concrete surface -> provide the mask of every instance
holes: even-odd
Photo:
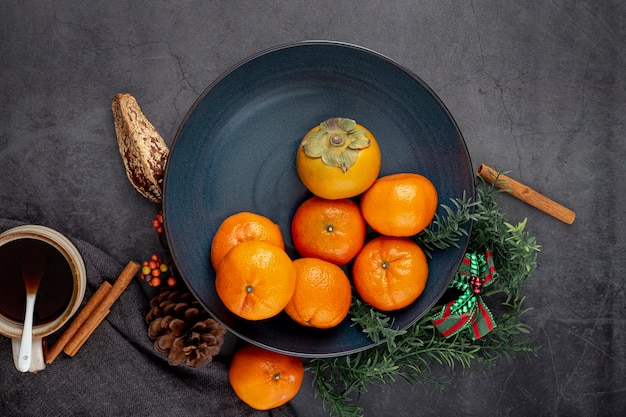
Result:
[[[116,144],[110,107],[115,92],[130,92],[170,144],[185,113],[202,91],[225,70],[253,53],[276,45],[307,39],[329,39],[357,44],[383,53],[416,73],[435,90],[450,110],[463,133],[475,167],[481,163],[496,167],[576,211],[575,223],[568,226],[508,196],[500,199],[512,223],[528,218],[528,229],[542,246],[536,271],[525,289],[526,305],[534,309],[525,316],[543,348],[534,360],[503,361],[492,371],[455,372],[445,390],[432,393],[400,382],[370,388],[359,400],[367,416],[463,415],[512,416],[619,416],[626,408],[626,382],[624,274],[626,267],[625,187],[626,59],[626,6],[620,0],[594,1],[386,1],[197,1],[27,1],[0,1],[0,217],[45,224],[92,243],[124,264],[128,259],[145,259],[159,243],[149,223],[157,209],[142,197],[128,184]],[[301,417],[328,416],[307,382],[292,403]]]

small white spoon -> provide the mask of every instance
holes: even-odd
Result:
[[[33,253],[23,256],[20,260],[20,267],[26,290],[26,307],[24,323],[17,365],[19,371],[26,372],[30,369],[32,357],[32,331],[34,310],[37,293],[44,271],[44,260],[41,254],[37,253]]]

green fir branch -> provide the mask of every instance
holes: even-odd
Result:
[[[439,205],[445,213],[444,217],[437,212],[430,225],[414,238],[430,259],[434,251],[454,247],[459,248],[458,243],[460,239],[466,237],[469,233],[467,225],[472,221],[477,221],[482,218],[482,214],[476,210],[478,203],[470,201],[464,193],[462,199],[450,199],[453,207],[443,204]]]
[[[393,320],[385,314],[371,307],[359,299],[355,297],[352,302],[351,309],[351,315],[353,323],[359,326],[364,333],[377,345],[381,340],[385,340],[389,352],[393,352],[396,347],[396,338],[406,333],[406,330],[398,330],[393,328]]]
[[[494,197],[499,192],[492,186],[482,182],[477,189],[477,202],[479,202],[479,210],[484,215],[474,221],[473,229],[468,250],[473,251],[479,251],[488,248],[492,251],[498,278],[484,295],[489,296],[496,292],[504,292],[507,296],[507,302],[520,299],[522,286],[535,269],[537,254],[540,248],[535,239],[525,230],[527,219],[515,225],[510,224]]]

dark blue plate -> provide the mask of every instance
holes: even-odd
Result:
[[[415,75],[388,58],[367,49],[341,43],[311,41],[282,46],[255,55],[230,70],[217,80],[201,95],[184,119],[174,140],[166,170],[163,202],[166,237],[175,263],[184,281],[206,309],[231,332],[248,341],[273,350],[303,357],[325,357],[353,353],[374,345],[348,318],[336,328],[326,330],[310,329],[294,323],[283,313],[271,319],[255,322],[240,319],[228,311],[218,297],[214,285],[215,273],[210,262],[211,240],[220,223],[228,216],[240,211],[251,211],[269,217],[280,225],[289,255],[297,258],[290,235],[290,221],[298,205],[310,195],[298,178],[295,168],[296,150],[303,136],[310,128],[331,117],[345,117],[353,119],[367,127],[379,141],[382,155],[381,175],[403,172],[421,173],[433,182],[439,193],[440,203],[449,203],[450,199],[474,194],[473,174],[469,157],[462,135],[448,111],[428,86]],[[396,328],[406,328],[423,316],[443,295],[461,260],[468,240],[462,239],[458,248],[435,252],[429,263],[429,277],[425,290],[418,300],[408,307],[393,314]]]

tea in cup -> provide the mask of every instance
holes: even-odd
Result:
[[[18,370],[18,360],[23,330],[26,304],[26,292],[21,263],[29,261],[23,257],[30,253],[36,253],[39,259],[43,259],[41,280],[36,295],[33,319],[31,365],[28,371],[35,372],[45,368],[44,354],[45,338],[63,327],[79,308],[84,297],[86,286],[86,271],[83,259],[75,246],[62,234],[52,229],[37,225],[25,225],[9,229],[0,235],[0,311],[0,334],[11,338],[14,362]]]

